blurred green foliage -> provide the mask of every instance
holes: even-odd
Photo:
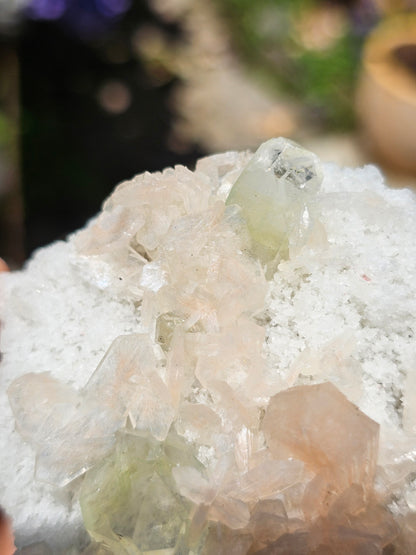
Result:
[[[343,130],[353,127],[354,119],[352,99],[362,43],[362,38],[355,30],[349,10],[343,3],[325,2],[313,0],[216,0],[230,28],[236,48],[241,52],[251,68],[270,87],[300,101],[304,109],[306,120],[322,130]]]
[[[13,136],[13,127],[8,118],[3,112],[0,112],[0,148],[8,147],[11,141],[11,137]]]

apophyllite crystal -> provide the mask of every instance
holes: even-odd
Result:
[[[312,214],[314,198],[319,189],[322,179],[322,171],[320,162],[317,156],[291,141],[281,138],[268,140],[261,145],[232,188],[227,199],[227,204],[236,204],[241,207],[242,214],[247,224],[253,243],[253,250],[263,262],[270,262],[276,259],[288,257],[289,237],[296,242],[302,241],[312,226]]]
[[[106,202],[100,215],[72,238],[71,268],[87,297],[94,296],[93,311],[99,311],[104,299],[120,309],[118,332],[107,332],[106,349],[91,367],[75,373],[82,348],[71,336],[89,334],[91,343],[103,322],[96,315],[93,330],[89,329],[76,305],[66,321],[80,319],[78,326],[65,328],[65,337],[75,345],[67,378],[63,382],[53,367],[39,369],[6,384],[17,430],[36,453],[36,480],[81,509],[83,526],[90,540],[88,547],[79,542],[70,553],[131,555],[357,554],[412,553],[416,536],[414,489],[411,482],[416,466],[412,443],[414,420],[409,391],[404,398],[405,412],[400,407],[396,383],[385,400],[380,384],[392,384],[390,366],[382,376],[379,370],[380,341],[396,341],[384,347],[394,354],[402,374],[410,356],[400,358],[398,351],[409,331],[391,304],[383,306],[374,291],[389,262],[363,256],[359,240],[355,251],[351,246],[351,236],[361,232],[363,242],[383,218],[379,214],[380,194],[366,192],[364,180],[356,182],[350,195],[333,191],[342,178],[322,183],[323,171],[317,156],[280,137],[267,142],[253,155],[228,153],[199,161],[194,173],[181,167],[154,174],[144,174],[120,185]],[[375,405],[388,407],[377,423],[372,417]],[[393,443],[388,439],[394,426],[399,436]],[[409,304],[396,299],[403,312]],[[367,388],[378,395],[362,397]],[[405,384],[415,382],[409,370]],[[33,317],[18,305],[27,320]],[[345,227],[347,239],[339,245]]]

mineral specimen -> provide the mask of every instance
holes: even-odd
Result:
[[[10,405],[2,398],[1,424],[10,436],[0,471],[5,479],[2,496],[15,520],[18,544],[48,541],[53,552],[63,553],[72,541],[71,553],[124,555],[320,553],[413,553],[416,500],[415,412],[412,408],[416,348],[410,337],[416,327],[416,290],[410,277],[416,272],[416,203],[413,197],[384,189],[373,170],[362,173],[321,166],[316,157],[288,140],[274,139],[261,146],[255,155],[229,153],[199,160],[195,172],[179,167],[155,174],[146,173],[120,185],[105,203],[102,213],[67,243],[52,246],[50,259],[41,250],[26,273],[0,276],[10,308],[5,317],[2,386],[7,389]],[[26,452],[22,497],[9,487],[12,477],[8,462]],[[27,337],[27,347],[10,348],[12,330]],[[37,499],[33,513],[21,511],[27,496]],[[62,348],[50,347],[61,338]],[[81,533],[89,532],[89,546]],[[21,438],[12,431],[13,420]],[[402,235],[395,239],[399,223]]]
[[[227,199],[227,204],[236,204],[241,207],[242,214],[247,224],[253,243],[253,252],[264,262],[269,262],[277,258],[288,258],[289,236],[293,235],[297,242],[302,241],[312,226],[312,204],[322,182],[322,171],[320,162],[316,155],[304,149],[292,141],[281,138],[269,140],[261,145],[232,188]]]

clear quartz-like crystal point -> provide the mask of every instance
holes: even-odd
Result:
[[[239,206],[251,236],[253,253],[265,264],[275,259],[288,258],[289,235],[303,235],[311,224],[310,204],[320,187],[322,179],[322,172],[319,157],[290,140],[280,137],[266,141],[260,146],[232,188],[226,202],[228,204],[235,204]]]

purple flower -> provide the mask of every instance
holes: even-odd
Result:
[[[112,17],[120,15],[126,12],[129,8],[131,4],[131,0],[95,0],[95,4],[97,9],[100,13],[106,17]]]
[[[61,18],[64,14],[67,8],[67,0],[33,0],[28,7],[28,15],[34,19],[38,19],[55,20]]]
[[[104,32],[124,14],[131,7],[131,0],[31,0],[26,12],[31,19],[59,20],[68,28],[83,38],[87,38],[96,36]]]

